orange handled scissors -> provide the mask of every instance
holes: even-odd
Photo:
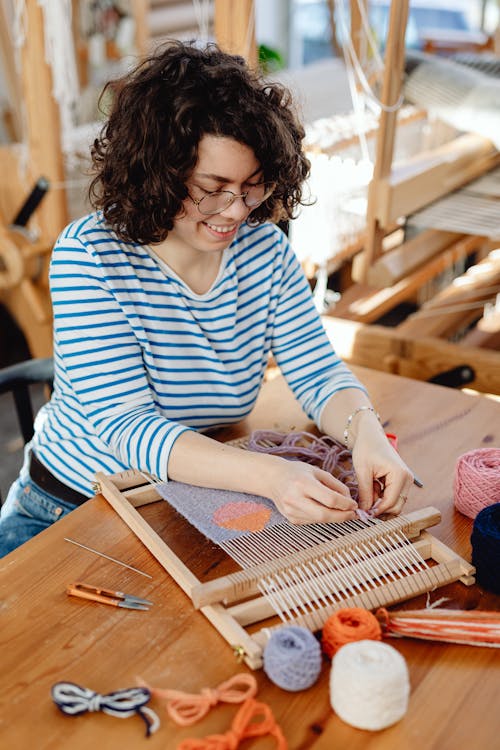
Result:
[[[69,595],[114,606],[139,610],[148,610],[152,606],[153,602],[131,595],[118,591],[114,591],[80,582],[76,582],[67,586],[66,593]]]

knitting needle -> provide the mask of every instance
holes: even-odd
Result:
[[[64,540],[80,547],[95,554],[105,558],[111,561],[129,569],[148,578],[152,579],[152,576],[134,567],[112,557],[106,554],[84,545],[69,538],[64,538]]]

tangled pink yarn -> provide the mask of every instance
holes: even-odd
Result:
[[[484,448],[468,452],[461,456],[457,461],[454,482],[454,501],[456,509],[473,520],[482,509],[493,504],[500,502],[500,448]]]

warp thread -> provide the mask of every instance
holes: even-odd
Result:
[[[476,582],[485,589],[496,594],[500,594],[500,501],[485,508],[479,512],[474,521],[471,537],[472,555],[472,563],[476,569]]]
[[[165,702],[165,707],[170,718],[180,726],[189,726],[202,719],[214,705],[220,702],[229,703],[241,703],[257,694],[257,682],[255,677],[250,674],[243,673],[234,676],[214,688],[204,688],[198,695],[171,689],[154,688],[144,684],[150,691],[153,697]]]
[[[375,731],[387,728],[401,719],[407,711],[410,689],[408,670],[405,660],[398,651],[388,644],[379,641],[365,640],[346,644],[340,648],[333,658],[330,679],[330,699],[333,710],[342,720],[356,728]]]
[[[500,501],[500,448],[482,448],[463,454],[457,461],[454,482],[454,501],[456,509],[473,520],[483,508]]]
[[[288,691],[295,692],[309,688],[315,683],[320,674],[322,658],[320,645],[312,633],[304,627],[294,625],[281,627],[273,631],[263,652],[263,667],[264,671],[271,681],[279,687]]]
[[[382,631],[380,623],[373,613],[363,608],[352,607],[339,610],[331,615],[325,622],[322,630],[321,645],[325,654],[330,658],[344,645],[351,642],[366,640],[382,640]]]
[[[63,713],[71,716],[75,716],[90,712],[100,711],[118,718],[127,718],[135,714],[139,715],[146,724],[146,736],[148,737],[156,731],[160,725],[159,718],[153,710],[144,705],[150,700],[151,694],[146,687],[138,687],[120,690],[107,694],[102,695],[90,689],[71,682],[58,682],[52,686],[51,691],[52,699]]]
[[[204,738],[189,738],[183,741],[178,745],[177,750],[236,750],[242,741],[250,738],[271,735],[275,738],[277,750],[288,750],[288,745],[280,727],[277,723],[271,710],[267,704],[257,701],[253,698],[249,698],[243,703],[235,717],[229,731],[224,734],[211,735]]]

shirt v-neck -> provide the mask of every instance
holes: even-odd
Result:
[[[217,275],[215,279],[208,290],[201,294],[197,293],[163,260],[158,255],[151,246],[146,245],[145,248],[148,253],[161,269],[166,276],[180,286],[186,295],[194,299],[201,300],[208,299],[211,295],[223,276],[230,256],[230,247],[225,248],[222,254]]]

